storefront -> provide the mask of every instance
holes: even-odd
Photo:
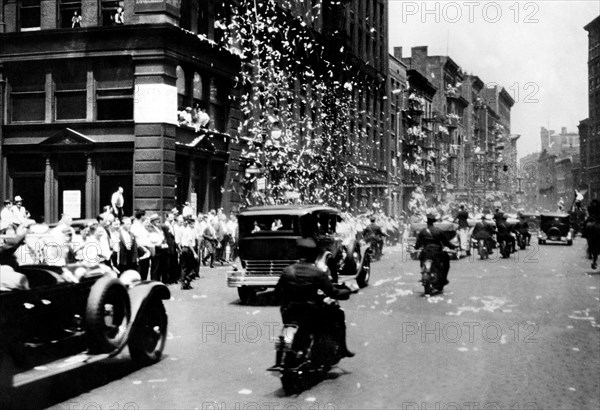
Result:
[[[24,205],[36,220],[42,215],[47,222],[57,221],[64,213],[74,218],[95,218],[104,205],[110,205],[112,193],[122,186],[125,193],[125,213],[132,213],[133,159],[133,137],[123,136],[120,141],[116,141],[99,143],[94,139],[71,129],[67,128],[52,136],[33,143],[30,138],[13,138],[6,141],[3,148],[5,157],[3,160],[6,171],[6,193],[10,198],[19,195],[24,199]]]

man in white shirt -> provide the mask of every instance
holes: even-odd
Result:
[[[28,213],[23,204],[23,199],[17,195],[14,199],[14,204],[15,204],[12,208],[13,217],[14,219],[14,223],[23,224],[27,221],[28,217]]]
[[[117,191],[115,191],[112,195],[111,200],[111,204],[113,212],[117,218],[121,221],[123,216],[124,197],[123,194],[124,191],[122,187],[118,187]]]
[[[230,251],[229,258],[229,262],[233,262],[237,256],[237,252],[238,234],[239,236],[238,228],[238,224],[237,219],[234,213],[231,213],[228,221],[226,225],[229,238]]]
[[[194,210],[191,206],[190,202],[185,202],[184,206],[182,210],[182,215],[185,217],[193,216],[194,214]]]
[[[194,274],[197,264],[197,259],[198,255],[195,249],[196,247],[196,234],[193,227],[194,221],[193,217],[186,217],[184,220],[184,225],[181,234],[181,257],[180,261],[181,265],[181,289],[192,289],[192,286],[190,285],[191,279]]]
[[[0,230],[4,229],[13,224],[14,220],[14,217],[12,211],[12,202],[9,198],[4,201],[4,205],[0,213]]]

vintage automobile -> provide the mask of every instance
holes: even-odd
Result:
[[[2,265],[2,284],[0,292],[0,403],[9,402],[13,390],[37,381],[81,366],[117,355],[127,346],[132,359],[140,365],[148,365],[160,360],[167,338],[167,315],[162,301],[171,297],[168,288],[160,282],[140,281],[136,271],[126,271],[119,276],[105,264],[76,263],[62,266],[36,264],[17,266]],[[20,286],[7,285],[8,274],[20,278]]]
[[[573,244],[573,230],[570,221],[570,215],[561,213],[544,213],[540,215],[540,228],[538,234],[538,244],[546,244],[548,241],[565,243],[569,246]]]
[[[369,246],[363,241],[357,241],[356,236],[341,229],[343,220],[340,211],[330,207],[314,205],[281,205],[277,206],[264,206],[247,208],[238,215],[239,233],[239,255],[241,267],[234,267],[227,275],[227,286],[237,288],[241,304],[249,304],[259,291],[275,287],[284,268],[298,261],[295,241],[300,238],[314,238],[322,252],[317,263],[324,271],[328,268],[334,282],[341,276],[355,279],[359,286],[364,287],[368,285],[370,277],[370,255]]]

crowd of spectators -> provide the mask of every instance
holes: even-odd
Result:
[[[197,132],[201,129],[206,129],[211,119],[205,109],[196,104],[194,108],[190,107],[182,108],[180,107],[178,110],[177,118],[179,126],[193,129]]]
[[[71,263],[102,263],[121,273],[134,269],[142,280],[151,279],[170,284],[180,282],[183,289],[190,289],[192,280],[199,276],[200,264],[214,268],[216,263],[224,264],[233,261],[236,256],[238,231],[236,215],[226,216],[221,209],[195,215],[188,202],[180,213],[176,207],[163,218],[158,213],[148,214],[143,210],[139,210],[132,216],[117,217],[110,206],[106,206],[95,220],[86,220],[84,226],[65,215],[53,229],[42,222],[15,220],[19,208],[15,205],[10,209],[11,215],[3,208],[1,223],[6,226],[0,233],[10,236],[15,234],[17,227],[27,226],[29,233],[16,255],[19,264],[40,263],[61,266]],[[10,216],[10,222],[4,219]]]

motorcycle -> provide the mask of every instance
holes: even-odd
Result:
[[[431,295],[440,291],[443,287],[439,282],[439,276],[443,268],[441,260],[432,258],[429,252],[427,252],[421,268],[421,274],[422,276],[421,281],[423,285],[425,295]],[[457,251],[444,248],[443,252],[449,253],[449,257]]]
[[[521,250],[525,250],[527,246],[525,236],[518,232],[517,232],[516,236],[516,240],[517,244]]]
[[[487,259],[489,258],[490,250],[488,249],[488,245],[486,240],[485,239],[481,239],[477,240],[476,239],[472,239],[472,248],[476,248],[481,259]]]
[[[280,378],[284,392],[288,395],[300,393],[310,387],[313,383],[323,379],[332,367],[336,365],[344,357],[341,343],[335,329],[329,324],[315,324],[315,317],[311,317],[306,320],[302,320],[298,323],[284,323],[281,333],[275,345],[276,357],[276,364],[266,370]],[[357,293],[359,289],[357,285],[350,287],[345,284],[335,284],[336,287],[350,289],[353,293]],[[330,298],[324,298],[323,303],[339,308],[339,302]]]
[[[383,254],[383,241],[382,241],[375,239],[370,239],[365,241],[369,244],[369,252],[372,260],[376,260],[376,261],[380,260]]]
[[[498,240],[498,246],[500,255],[504,258],[509,258],[510,256],[511,250],[509,245],[507,241],[503,239],[502,240]]]

